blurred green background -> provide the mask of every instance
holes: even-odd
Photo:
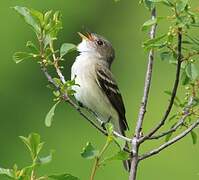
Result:
[[[50,10],[60,10],[63,15],[63,22],[64,28],[60,34],[57,46],[64,42],[71,42],[77,44],[80,40],[76,32],[81,31],[83,26],[87,27],[91,30],[104,36],[111,41],[116,51],[116,59],[112,69],[116,77],[123,96],[127,112],[127,117],[131,130],[134,128],[142,94],[146,65],[146,55],[141,47],[141,43],[145,38],[147,34],[140,31],[141,24],[148,19],[149,14],[143,6],[139,5],[137,1],[133,0],[122,0],[116,4],[113,0],[49,0],[45,1],[35,0],[2,0],[0,3],[0,49],[1,53],[0,62],[0,141],[0,167],[11,168],[15,162],[21,167],[25,165],[30,161],[28,153],[18,137],[20,134],[25,136],[32,132],[36,132],[40,134],[42,138],[46,143],[44,153],[49,149],[56,149],[53,162],[41,168],[39,173],[62,173],[67,172],[79,177],[83,180],[89,179],[92,163],[91,161],[84,160],[80,155],[83,146],[90,140],[98,149],[103,145],[106,139],[93,128],[69,106],[64,104],[57,108],[53,126],[50,128],[45,127],[44,122],[45,115],[53,104],[52,95],[49,89],[46,88],[47,82],[40,70],[37,64],[29,60],[17,65],[12,60],[12,54],[16,51],[21,51],[25,50],[25,41],[34,39],[34,35],[27,25],[22,21],[10,7],[18,5],[25,6],[43,11]],[[170,179],[175,180],[194,180],[199,179],[199,148],[198,144],[193,147],[190,135],[182,141],[164,151],[160,155],[149,159],[141,163],[138,174],[138,180],[153,180],[157,179],[166,180]],[[144,125],[144,130],[147,131],[161,118],[168,101],[168,96],[162,92],[171,88],[173,83],[173,79],[175,72],[175,67],[165,62],[161,62],[158,57],[155,62],[155,69],[153,79],[152,91],[151,91],[148,111]],[[97,173],[96,180],[112,179],[117,180],[123,180],[127,179],[128,175],[124,170],[120,162],[114,162],[101,169]],[[75,58],[76,54],[71,54],[66,60],[64,72],[66,78],[70,78],[70,68]],[[149,143],[146,144],[142,151],[148,150],[159,143]],[[167,24],[162,23],[159,33],[166,30]],[[159,12],[162,16],[166,11],[165,9],[160,7]],[[193,7],[199,6],[198,0],[193,1]],[[5,179],[0,176],[0,180]]]

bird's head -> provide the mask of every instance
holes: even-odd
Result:
[[[82,41],[78,46],[77,48],[80,53],[84,53],[85,52],[89,54],[94,55],[101,59],[107,61],[111,66],[111,64],[114,59],[115,55],[114,50],[110,42],[103,37],[94,33],[86,33],[86,35],[82,34],[83,33],[78,33],[82,39]]]

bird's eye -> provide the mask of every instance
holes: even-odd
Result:
[[[100,46],[102,46],[104,44],[103,41],[99,40],[97,40],[97,44]]]

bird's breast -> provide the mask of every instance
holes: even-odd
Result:
[[[71,76],[72,80],[75,76],[75,80],[76,84],[79,84],[79,86],[73,86],[73,90],[77,91],[76,92],[74,97],[86,107],[97,113],[102,119],[106,121],[110,116],[114,116],[114,119],[118,118],[118,116],[115,110],[110,104],[110,103],[106,95],[105,95],[100,87],[97,82],[97,77],[95,67],[96,67],[96,63],[99,63],[99,60],[95,59],[86,59],[84,58],[89,58],[91,57],[78,56],[72,67]]]

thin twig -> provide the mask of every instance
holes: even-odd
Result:
[[[177,131],[177,129],[183,125],[187,117],[191,115],[193,113],[190,113],[190,108],[191,108],[193,104],[194,98],[192,95],[189,100],[187,105],[183,108],[183,115],[179,120],[176,125],[167,131],[163,132],[158,135],[154,135],[150,137],[149,136],[149,140],[151,140],[156,139],[156,140],[167,135],[176,131]]]
[[[179,84],[180,74],[182,59],[182,28],[178,28],[178,52],[177,63],[176,76],[174,84],[170,101],[168,106],[166,110],[162,119],[157,126],[153,129],[145,136],[141,138],[139,142],[141,143],[145,141],[145,140],[149,138],[155,133],[163,126],[169,115],[173,106],[177,92],[178,86]]]
[[[158,148],[151,151],[139,157],[139,160],[143,160],[159,153],[166,148],[171,145],[175,143],[180,140],[188,134],[195,128],[199,125],[199,119],[188,128],[180,134],[174,138],[167,142],[163,144],[159,147]]]
[[[136,180],[137,170],[139,162],[139,155],[138,153],[139,149],[139,145],[138,141],[140,137],[142,129],[143,121],[144,121],[144,117],[146,110],[151,83],[153,67],[154,55],[154,49],[151,49],[149,53],[148,59],[148,63],[146,75],[145,80],[144,91],[143,95],[139,112],[136,126],[135,130],[135,134],[132,140],[132,158],[130,172],[129,180]],[[154,39],[155,37],[157,24],[153,24],[150,31],[150,39]],[[151,12],[151,18],[154,19],[156,18],[156,8],[153,8]]]
[[[95,159],[95,160],[92,170],[90,178],[90,180],[94,180],[97,170],[100,166],[101,162],[100,164],[100,161],[103,155],[111,143],[113,141],[108,139],[107,140],[105,144],[99,154]]]
[[[54,65],[54,66],[59,77],[62,83],[65,84],[66,82],[65,77],[63,76],[58,64],[59,60],[59,58],[57,58],[53,47],[53,42],[50,43],[50,48],[53,54],[52,57],[53,55]]]
[[[142,99],[140,108],[138,118],[136,127],[135,131],[135,135],[138,139],[140,137],[141,129],[142,131],[142,126],[144,118],[144,117],[146,110],[148,100],[149,92],[151,84],[152,74],[153,69],[154,53],[154,49],[151,49],[149,53],[148,59],[148,63],[146,75],[145,79],[144,92]],[[154,39],[155,37],[157,24],[156,24],[152,26],[150,33],[150,39]],[[155,19],[156,17],[156,10],[154,7],[151,14],[152,15],[152,19]]]
[[[177,131],[177,129],[183,125],[185,120],[190,114],[185,114],[187,115],[182,116],[182,118],[180,118],[180,119],[176,125],[167,131],[163,132],[158,135],[156,135],[149,137],[149,140],[153,140],[156,139],[156,140],[161,138],[167,135],[176,131]]]

